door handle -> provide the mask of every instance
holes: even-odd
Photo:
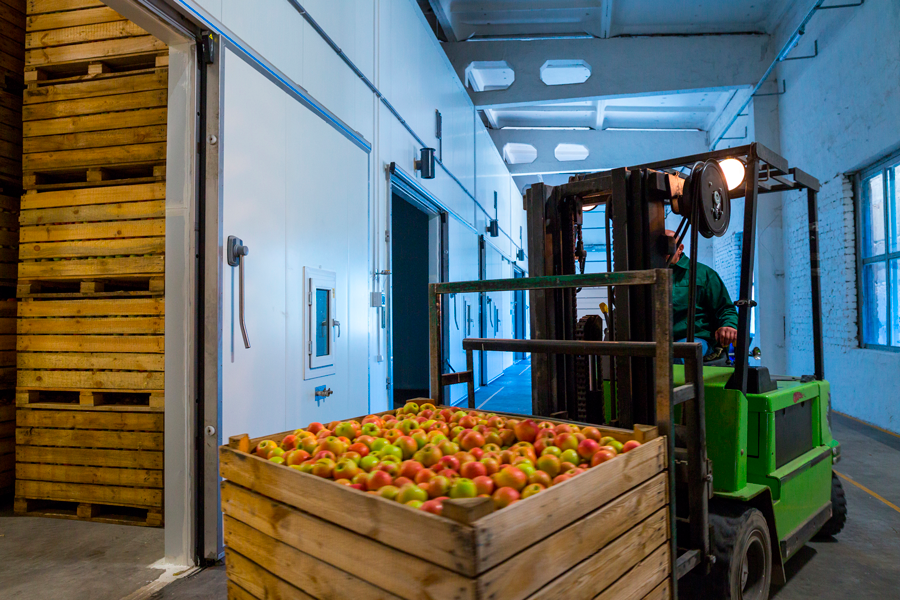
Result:
[[[249,253],[249,248],[243,244],[242,240],[234,236],[229,236],[226,249],[226,255],[228,264],[233,267],[237,266],[239,273],[239,322],[244,343],[246,349],[251,348],[245,321],[245,303],[244,280],[244,259]]]
[[[332,322],[332,328],[336,327],[337,329],[337,337],[340,338],[341,336],[341,326],[339,321],[333,319]]]

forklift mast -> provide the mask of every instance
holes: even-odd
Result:
[[[524,200],[527,216],[530,276],[583,274],[586,256],[581,235],[584,211],[603,204],[606,210],[607,270],[621,272],[665,268],[686,234],[690,231],[689,327],[687,341],[693,341],[698,235],[709,237],[724,235],[729,226],[731,200],[744,198],[743,239],[738,297],[734,303],[739,314],[734,372],[726,387],[753,394],[774,389],[766,368],[749,366],[752,295],[758,194],[806,189],[808,197],[815,379],[824,380],[816,202],[819,182],[764,146],[754,144],[639,166],[571,177],[569,183],[553,187],[538,183],[527,189]],[[606,364],[594,357],[534,355],[532,359],[533,414],[568,414],[581,420],[624,427],[656,422],[653,370],[648,358],[618,357]],[[610,286],[607,291],[613,317],[606,316],[608,333],[603,337],[603,327],[590,327],[589,317],[578,321],[577,290],[535,290],[530,292],[532,335],[533,339],[650,341],[654,327],[649,293],[643,289]],[[730,186],[719,163],[729,159],[740,162],[744,170],[743,180]],[[667,210],[682,218],[674,239],[665,234]]]

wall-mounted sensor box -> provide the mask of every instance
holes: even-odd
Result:
[[[381,292],[371,292],[370,297],[370,306],[376,308],[383,308],[385,305],[385,294]]]

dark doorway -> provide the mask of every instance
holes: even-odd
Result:
[[[392,382],[394,407],[401,406],[410,398],[429,397],[428,295],[429,273],[429,215],[405,200],[395,193],[392,197],[391,232],[392,330]]]
[[[526,339],[526,291],[520,290],[514,292],[513,307],[513,317],[514,339]],[[518,268],[514,268],[513,272],[516,279],[524,277],[524,272]],[[526,357],[525,353],[517,352],[514,355],[514,361],[524,360]]]

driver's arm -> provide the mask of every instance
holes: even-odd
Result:
[[[712,270],[707,283],[707,299],[715,317],[715,336],[720,345],[725,348],[730,344],[736,343],[738,319],[737,312],[721,277]]]

